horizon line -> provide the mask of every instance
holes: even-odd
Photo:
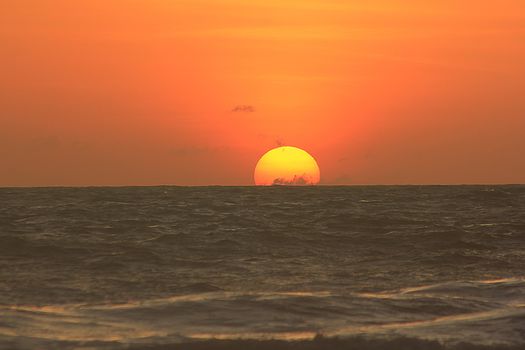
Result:
[[[223,185],[219,184],[199,185],[158,184],[144,185],[34,185],[0,185],[0,189],[26,189],[79,188],[139,188],[162,187],[183,187],[188,188],[231,187],[276,188],[280,187],[291,188],[300,187],[298,188],[331,187],[425,187],[448,186],[452,187],[469,186],[525,186],[525,183],[408,183],[406,184],[390,183],[383,184],[379,183],[373,183],[369,184],[363,183],[359,183],[355,184],[328,184],[306,185],[269,185],[265,186],[257,185]]]

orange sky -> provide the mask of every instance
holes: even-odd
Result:
[[[9,0],[0,2],[0,186],[201,184],[252,184],[254,167],[259,157],[269,149],[281,144],[300,147],[310,152],[319,162],[323,184],[492,183],[525,183],[525,2],[521,0],[480,1],[342,0],[48,0]]]

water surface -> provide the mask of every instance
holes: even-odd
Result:
[[[231,349],[247,347],[246,342],[268,345],[268,349],[295,343],[295,349],[307,348],[321,339],[340,338],[342,348],[398,348],[411,348],[400,337],[417,345],[452,347],[460,343],[496,348],[501,345],[525,348],[525,186],[406,186],[320,187],[177,187],[0,189],[0,349],[48,349],[177,348],[181,344]]]

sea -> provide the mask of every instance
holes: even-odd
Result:
[[[484,349],[525,349],[525,185],[500,186],[482,185],[474,186],[367,186],[175,187],[0,188],[0,350],[75,349],[183,349],[187,350],[288,349],[396,349]]]

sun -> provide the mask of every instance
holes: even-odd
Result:
[[[320,179],[320,171],[316,161],[309,153],[299,148],[290,146],[283,146],[271,150],[266,153],[259,159],[254,172],[254,178],[255,184],[259,186],[278,185],[314,185],[319,183]]]

